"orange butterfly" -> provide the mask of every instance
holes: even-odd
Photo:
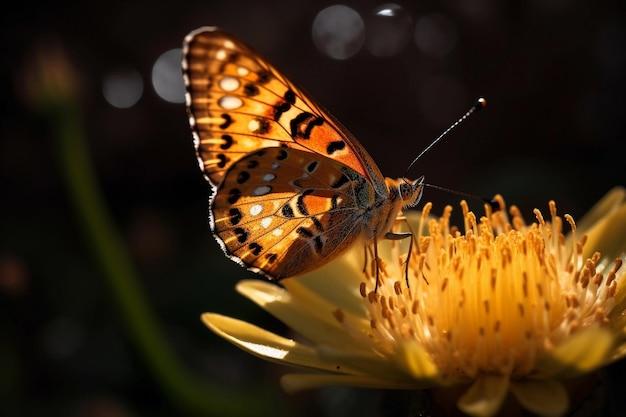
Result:
[[[411,235],[394,233],[390,230],[402,208],[416,205],[423,190],[423,176],[416,180],[385,178],[367,152],[348,130],[318,104],[246,44],[215,27],[202,27],[185,36],[183,50],[183,66],[188,114],[200,166],[213,189],[210,205],[210,228],[227,256],[241,265],[272,280],[278,280],[314,270],[344,252],[357,241],[375,245],[378,238],[397,239]]]

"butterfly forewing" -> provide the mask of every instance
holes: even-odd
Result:
[[[257,149],[282,145],[308,150],[331,158],[351,167],[373,183],[382,191],[383,177],[360,144],[333,118],[248,46],[216,28],[206,27],[193,32],[185,38],[183,68],[188,95],[187,100],[190,119],[201,167],[213,185],[218,185],[227,169],[242,156]]]

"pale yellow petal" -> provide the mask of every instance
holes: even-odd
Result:
[[[355,351],[347,351],[333,348],[329,346],[322,346],[318,347],[318,355],[329,362],[334,362],[348,365],[352,369],[364,374],[374,375],[379,378],[388,379],[394,381],[421,381],[428,380],[431,384],[434,380],[433,375],[420,375],[416,376],[408,375],[405,369],[397,365],[394,357],[388,357],[378,354],[372,350],[359,352]]]
[[[293,393],[304,390],[313,389],[329,386],[346,386],[366,388],[397,389],[423,389],[432,387],[432,385],[421,385],[415,382],[394,381],[392,380],[379,378],[369,375],[358,376],[354,375],[311,374],[286,374],[281,377],[281,385],[284,390],[289,393]]]
[[[577,376],[591,371],[603,365],[610,356],[614,343],[614,339],[610,330],[602,328],[588,328],[571,336],[549,353],[539,358],[536,363],[535,370],[531,376],[534,379],[542,379],[567,378]]]
[[[243,321],[213,313],[204,313],[202,317],[203,322],[215,333],[242,349],[252,354],[273,362],[305,368],[336,372],[337,364],[320,359],[314,349],[291,340],[277,335]],[[346,372],[350,371],[347,366],[342,369]]]
[[[505,398],[508,391],[510,382],[508,376],[490,375],[481,375],[463,396],[458,401],[457,406],[464,412],[472,416],[486,417],[495,415],[499,410]]]
[[[400,351],[396,354],[394,358],[399,368],[402,369],[415,379],[421,379],[436,378],[438,374],[438,370],[431,357],[421,345],[415,341],[411,340],[401,345]]]
[[[623,205],[626,201],[626,190],[622,187],[615,187],[606,194],[580,219],[576,221],[577,228],[580,233],[586,233],[595,224],[603,219],[607,215],[611,213]]]
[[[362,260],[363,247],[357,244],[342,257],[312,272],[302,276],[286,279],[281,282],[290,293],[302,303],[312,304],[324,300],[327,305],[334,306],[330,311],[340,306],[343,311],[365,317],[365,310],[359,290],[360,283],[365,278],[361,269],[357,268],[355,259],[360,255]]]
[[[316,343],[323,344],[331,344],[337,346],[352,346],[354,341],[332,314],[334,307],[322,300],[318,300],[317,304],[313,303],[314,297],[302,302],[291,295],[288,291],[273,284],[259,280],[248,280],[237,283],[237,291],[248,298],[306,338]]]
[[[622,204],[619,208],[614,208],[611,212],[600,219],[586,231],[588,238],[587,242],[584,247],[583,256],[588,258],[596,251],[601,253],[604,257],[612,260],[618,257],[623,257],[626,252],[626,204]]]
[[[568,410],[569,402],[567,392],[560,382],[552,380],[528,380],[511,381],[511,391],[524,408],[540,416],[551,417],[555,417],[563,415]]]

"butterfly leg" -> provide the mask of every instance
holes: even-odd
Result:
[[[362,273],[366,276],[366,279],[368,277],[367,272],[368,258],[368,254],[371,250],[368,245],[364,245],[364,261]]]
[[[408,278],[409,262],[412,250],[413,242],[413,232],[389,232],[384,235],[384,239],[393,240],[400,240],[404,239],[409,238],[409,246],[408,251],[407,258],[404,263],[405,263],[405,280],[408,288],[409,284]]]
[[[377,239],[375,235],[374,238],[374,256],[373,256],[375,272],[375,294],[377,291],[377,289],[379,285],[379,279],[381,264],[380,266],[380,261],[381,261],[378,256],[378,252]]]

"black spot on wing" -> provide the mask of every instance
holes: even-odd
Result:
[[[288,152],[284,149],[280,149],[280,150],[276,158],[278,160],[283,160],[287,158],[288,156]]]
[[[284,97],[287,103],[291,104],[295,104],[296,98],[295,94],[293,90],[290,89],[285,92]]]
[[[292,105],[286,102],[282,102],[277,104],[274,107],[274,121],[279,121],[280,117],[281,118],[282,114],[290,110],[291,106]]]
[[[255,242],[253,242],[249,244],[248,247],[251,251],[253,255],[258,256],[261,252],[263,250],[262,246]]]
[[[294,213],[292,208],[287,204],[286,204],[282,206],[281,212],[283,216],[288,218],[292,218],[294,217]]]
[[[309,190],[304,190],[299,196],[297,199],[297,203],[296,205],[299,212],[304,216],[309,216],[309,212],[305,202],[304,203],[304,198],[314,192],[314,190],[308,189]]]
[[[263,70],[261,70],[257,72],[257,82],[260,84],[265,84],[269,82],[271,80],[272,76],[270,72]]]
[[[227,200],[230,205],[234,204],[238,201],[241,196],[242,195],[240,190],[236,188],[232,188],[234,189],[229,190]]]
[[[311,113],[307,112],[302,112],[297,116],[293,118],[290,122],[290,134],[293,139],[303,139],[308,140],[314,127],[323,125],[324,119],[316,116]]]
[[[223,142],[220,146],[221,149],[225,150],[231,147],[233,143],[233,140],[232,136],[224,134],[221,138],[224,140],[224,144]]]
[[[237,236],[237,241],[240,243],[245,243],[248,239],[248,233],[244,228],[238,227],[233,230],[234,232]]]
[[[223,154],[218,154],[217,157],[219,159],[219,163],[218,161],[217,165],[220,168],[224,168],[226,165],[228,158]]]
[[[222,129],[226,129],[231,125],[233,121],[232,117],[228,114],[225,113],[220,116],[224,119],[224,122],[220,125],[218,126]]]
[[[251,83],[246,83],[244,86],[243,91],[246,96],[251,97],[255,96],[259,94],[259,89],[255,84]]]
[[[250,174],[246,171],[242,171],[237,174],[237,178],[236,180],[238,184],[242,184],[249,180],[250,176]]]
[[[313,233],[307,229],[303,227],[298,227],[295,232],[302,236],[309,238],[313,236]]]
[[[235,208],[231,208],[229,211],[229,220],[231,224],[233,226],[238,224],[241,220],[243,216],[242,212],[239,209]]]
[[[321,223],[317,217],[311,217],[311,219],[316,228],[319,232],[323,232],[324,230],[323,224]]]
[[[338,141],[334,141],[329,143],[327,147],[327,154],[332,155],[334,152],[345,149],[346,143],[342,140]]]

